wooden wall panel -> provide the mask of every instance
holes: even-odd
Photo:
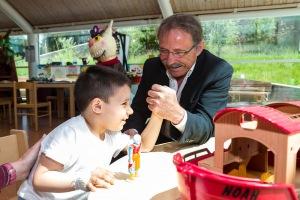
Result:
[[[14,8],[32,25],[36,27],[47,27],[64,26],[76,24],[83,24],[91,22],[108,21],[113,18],[116,21],[148,19],[160,19],[162,16],[157,0],[62,0],[7,0],[8,3]],[[213,14],[233,12],[235,8],[245,11],[251,10],[252,11],[266,9],[275,9],[289,7],[296,7],[300,4],[300,0],[170,0],[174,13],[189,13],[198,15],[203,14]],[[14,27],[18,26],[13,22],[0,11],[0,30]]]

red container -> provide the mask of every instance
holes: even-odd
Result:
[[[232,176],[212,171],[197,165],[198,161],[214,155],[211,153],[196,158],[196,155],[207,150],[205,149],[188,154],[183,158],[179,152],[173,157],[173,161],[176,166],[178,174],[178,188],[184,200],[225,200],[223,199],[235,200],[239,199],[246,200],[297,200],[297,195],[293,185],[281,184],[271,184],[265,183],[259,180],[239,177]],[[194,158],[185,162],[185,158],[189,157],[194,154]]]

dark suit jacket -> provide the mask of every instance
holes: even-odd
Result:
[[[228,97],[228,92],[233,71],[232,66],[222,59],[215,56],[205,49],[204,51],[198,56],[194,70],[188,79],[181,95],[180,105],[187,111],[187,121],[185,129],[183,133],[180,133],[175,127],[171,126],[170,133],[172,137],[177,139],[182,143],[192,141],[202,144],[206,142],[214,133],[213,117],[217,111],[226,106]],[[148,91],[154,83],[169,86],[169,80],[166,74],[166,69],[158,57],[156,58],[152,58],[147,60],[144,65],[142,78],[136,94],[132,102],[132,107],[134,112],[129,118],[123,129],[135,128],[141,133],[145,126],[146,119],[150,117],[151,113],[147,106],[146,98]],[[165,131],[162,125],[161,133]]]

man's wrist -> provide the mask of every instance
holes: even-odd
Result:
[[[185,109],[184,111],[184,115],[180,122],[177,124],[173,124],[172,122],[173,127],[174,125],[182,134],[184,132],[187,121],[187,113]]]
[[[176,115],[175,120],[174,119],[171,123],[174,125],[177,125],[181,123],[184,118],[184,117],[186,113],[187,112],[183,109],[181,109],[181,111]]]

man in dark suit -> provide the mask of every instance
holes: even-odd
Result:
[[[204,45],[202,29],[200,24],[192,15],[173,15],[163,20],[158,30],[159,50],[160,54],[159,57],[148,59],[144,65],[142,78],[136,94],[132,102],[132,107],[134,112],[127,121],[124,130],[129,133],[136,129],[139,133],[143,130],[151,112],[164,119],[159,138],[158,143],[176,140],[182,143],[193,141],[203,145],[214,133],[213,117],[217,111],[226,106],[228,96],[228,92],[233,71],[232,66],[222,59],[213,55],[208,51],[204,49]]]

